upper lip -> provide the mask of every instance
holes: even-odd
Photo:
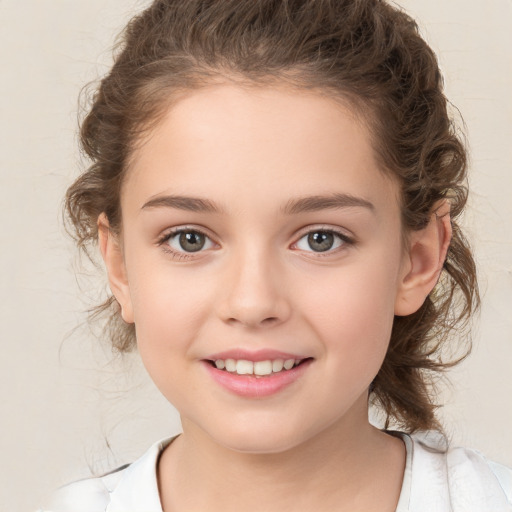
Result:
[[[298,360],[306,359],[308,356],[279,351],[272,349],[262,349],[254,351],[248,351],[250,350],[239,348],[241,349],[236,349],[228,350],[216,353],[209,356],[206,359],[211,361],[231,359],[238,360],[245,360],[255,362],[269,360],[274,360],[278,359],[287,360],[293,359]]]

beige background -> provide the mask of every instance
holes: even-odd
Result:
[[[1,221],[0,284],[1,302],[0,419],[0,512],[35,509],[45,492],[63,482],[89,475],[88,466],[99,472],[134,459],[152,442],[179,430],[176,414],[146,378],[135,356],[113,362],[108,347],[97,342],[87,328],[82,311],[94,302],[103,286],[101,279],[95,283],[83,275],[96,270],[83,268],[75,279],[77,262],[59,218],[63,192],[77,172],[80,159],[76,149],[77,96],[83,84],[106,72],[114,37],[130,14],[146,2],[127,0],[0,0],[0,217]],[[423,33],[438,53],[445,76],[448,96],[464,115],[472,148],[471,181],[473,193],[466,223],[480,266],[483,306],[481,317],[475,323],[475,349],[471,358],[451,374],[454,389],[443,392],[445,426],[456,442],[479,449],[492,458],[512,466],[512,409],[509,404],[512,393],[512,36],[512,0],[402,0],[401,4],[420,20]]]

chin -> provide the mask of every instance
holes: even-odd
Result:
[[[271,436],[264,436],[263,434],[259,434],[256,438],[253,436],[237,436],[237,439],[229,439],[226,443],[222,443],[224,447],[240,453],[253,454],[276,454],[285,452],[295,447],[297,445],[289,438],[282,439],[284,438],[279,435]]]
[[[301,429],[297,429],[290,425],[286,426],[276,424],[268,425],[258,422],[254,422],[250,425],[245,427],[241,426],[237,427],[233,425],[228,428],[221,428],[216,432],[207,432],[213,441],[227,449],[241,453],[254,454],[273,454],[282,453],[294,448],[303,443],[307,442],[312,436],[307,432]]]

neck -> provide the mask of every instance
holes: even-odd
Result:
[[[237,510],[274,512],[310,510],[324,511],[365,510],[394,510],[399,496],[405,461],[405,450],[401,441],[381,432],[370,425],[366,416],[362,422],[360,414],[332,425],[317,435],[290,449],[277,453],[242,453],[220,445],[203,431],[187,422],[183,422],[184,433],[165,450],[160,459],[159,468],[159,485],[164,512],[197,511],[201,510],[230,512]]]

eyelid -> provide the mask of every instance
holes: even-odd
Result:
[[[331,233],[339,238],[342,243],[337,247],[324,251],[319,251],[299,249],[298,250],[313,254],[317,257],[327,256],[332,255],[343,249],[346,246],[350,246],[356,244],[355,236],[347,234],[343,229],[325,225],[319,225],[317,226],[308,226],[307,228],[303,228],[299,234],[296,240],[291,247],[295,247],[304,237],[312,233],[319,232]]]
[[[208,231],[204,228],[192,225],[184,225],[180,226],[176,226],[168,229],[157,239],[156,244],[162,247],[163,250],[168,253],[174,258],[184,260],[195,258],[204,253],[208,249],[201,249],[195,252],[188,252],[174,249],[167,242],[181,233],[186,232],[194,232],[202,235],[209,240],[214,245],[218,245]]]
[[[170,227],[164,230],[162,234],[157,237],[157,243],[161,243],[161,242],[166,240],[178,233],[191,231],[199,233],[213,240],[214,238],[207,229],[200,226],[189,224],[184,224],[186,225],[181,225]]]
[[[157,245],[160,246],[175,259],[184,260],[193,259],[199,257],[209,249],[202,249],[195,252],[180,251],[173,248],[166,242],[180,233],[189,231],[198,233],[206,237],[213,244],[218,246],[218,244],[206,228],[193,225],[182,225],[167,229],[157,240]],[[295,242],[290,247],[293,249],[303,238],[311,233],[320,232],[331,233],[339,238],[342,243],[337,247],[324,251],[319,251],[299,249],[298,250],[315,255],[315,257],[329,256],[335,254],[347,246],[355,245],[356,241],[355,237],[346,233],[346,231],[340,228],[327,225],[318,225],[316,226],[308,226],[300,230]]]
[[[322,231],[323,232],[329,232],[338,235],[343,239],[348,241],[355,242],[356,240],[356,236],[346,229],[336,226],[325,224],[319,224],[317,225],[313,224],[300,229],[297,236],[297,240],[310,233]]]

